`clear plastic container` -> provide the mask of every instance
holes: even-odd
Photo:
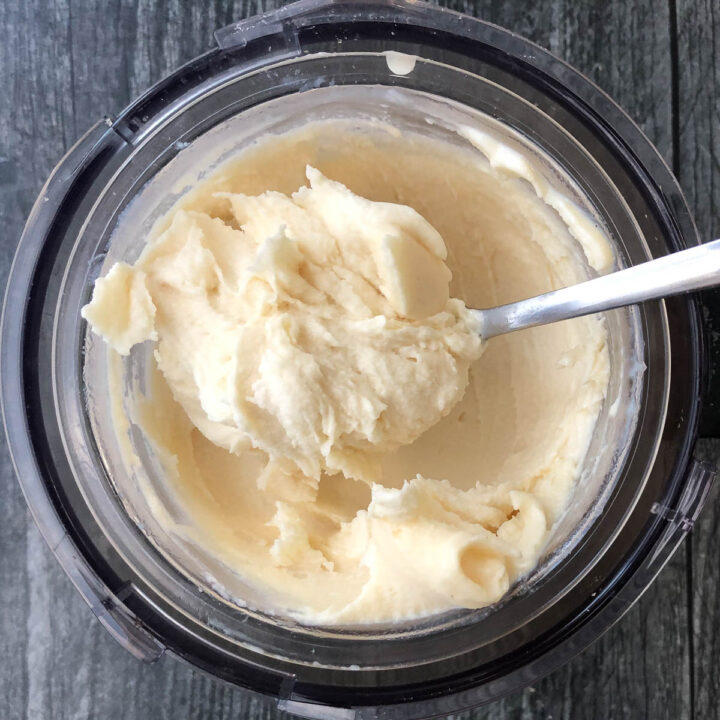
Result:
[[[305,716],[329,718],[426,717],[454,712],[497,698],[537,679],[582,649],[617,619],[649,584],[693,522],[710,487],[714,470],[693,459],[705,358],[697,308],[692,298],[683,297],[608,314],[612,368],[610,393],[573,503],[540,566],[495,606],[477,611],[456,611],[419,623],[367,628],[312,628],[228,603],[217,582],[208,583],[202,558],[165,537],[123,468],[107,405],[107,377],[103,350],[78,315],[100,270],[113,260],[136,256],[143,233],[174,199],[171,178],[196,174],[259,136],[321,117],[381,118],[412,132],[450,137],[455,123],[481,123],[539,157],[549,180],[571,194],[608,229],[620,265],[633,264],[698,242],[691,218],[672,174],[638,128],[597,88],[565,64],[521,38],[486,23],[418,3],[315,2],[311,0],[217,31],[218,47],[164,80],[115,118],[101,121],[61,160],[31,212],[9,279],[3,315],[1,362],[3,411],[16,470],[35,519],[70,577],[108,630],[136,656],[152,661],[168,650],[223,679],[276,698],[283,709]],[[128,380],[141,375],[145,357],[135,352],[124,367]],[[138,246],[111,244],[113,234],[132,226]]]

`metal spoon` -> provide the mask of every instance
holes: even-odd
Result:
[[[471,310],[477,319],[479,333],[484,339],[526,328],[555,322],[646,301],[709,287],[720,284],[720,239],[584,282],[517,302],[491,308]]]

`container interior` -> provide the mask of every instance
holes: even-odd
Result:
[[[89,332],[81,335],[87,418],[110,484],[105,491],[117,493],[131,521],[125,531],[132,532],[132,526],[173,567],[187,577],[199,595],[215,596],[233,616],[251,615],[264,624],[293,627],[301,633],[373,638],[379,635],[399,637],[475,623],[508,606],[519,596],[526,596],[571,553],[603,511],[606,499],[620,480],[644,393],[645,346],[638,309],[629,308],[606,313],[611,364],[610,385],[583,468],[566,512],[556,524],[538,567],[514,586],[496,606],[476,611],[459,610],[401,625],[322,629],[297,627],[290,618],[262,613],[263,599],[237,575],[228,570],[201,547],[166,531],[168,517],[181,521],[186,510],[178,505],[165,481],[163,470],[140,429],[130,421],[126,429],[132,452],[141,462],[128,464],[128,448],[115,430],[125,416],[133,417],[132,398],[146,390],[151,347],[136,347],[127,359],[109,358],[103,342]],[[419,134],[474,151],[458,131],[462,127],[477,127],[534,158],[549,183],[576,203],[605,230],[614,247],[618,267],[628,263],[624,245],[617,235],[618,217],[597,198],[613,196],[621,207],[623,202],[608,177],[598,169],[596,195],[592,200],[575,176],[577,143],[549,120],[555,135],[544,147],[517,128],[476,109],[427,93],[406,89],[372,85],[318,88],[272,100],[232,116],[192,139],[173,141],[173,158],[132,191],[121,213],[109,227],[84,279],[86,298],[93,279],[119,260],[131,262],[138,256],[152,227],[194,184],[260,138],[280,134],[314,121],[343,118],[359,123],[384,123],[405,133]],[[108,373],[109,364],[119,366],[125,408],[114,407],[110,402],[113,373]],[[204,621],[228,629],[221,619],[208,617]],[[146,154],[145,161],[149,165],[156,159]],[[636,479],[640,493],[643,479]],[[245,606],[239,607],[236,598],[241,598]],[[517,617],[516,624],[528,619]]]

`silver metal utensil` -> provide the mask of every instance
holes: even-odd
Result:
[[[711,242],[568,287],[516,302],[487,309],[473,309],[479,332],[485,339],[522,329],[556,322],[593,313],[709,287],[720,284],[720,239]]]

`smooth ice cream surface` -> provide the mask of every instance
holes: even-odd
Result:
[[[117,354],[126,355],[138,342],[153,341],[155,363],[150,392],[132,400],[130,413],[160,457],[168,479],[190,519],[167,530],[205,548],[267,598],[265,609],[319,624],[381,622],[424,616],[456,607],[480,607],[497,601],[515,580],[535,566],[552,527],[567,505],[607,388],[609,367],[603,318],[588,317],[495,339],[483,349],[466,307],[495,305],[583,280],[593,259],[609,255],[584,219],[579,238],[564,214],[517,174],[475,151],[339,120],[320,123],[257,143],[197,185],[157,224],[135,264],[116,263],[96,284],[92,300],[82,313]]]

